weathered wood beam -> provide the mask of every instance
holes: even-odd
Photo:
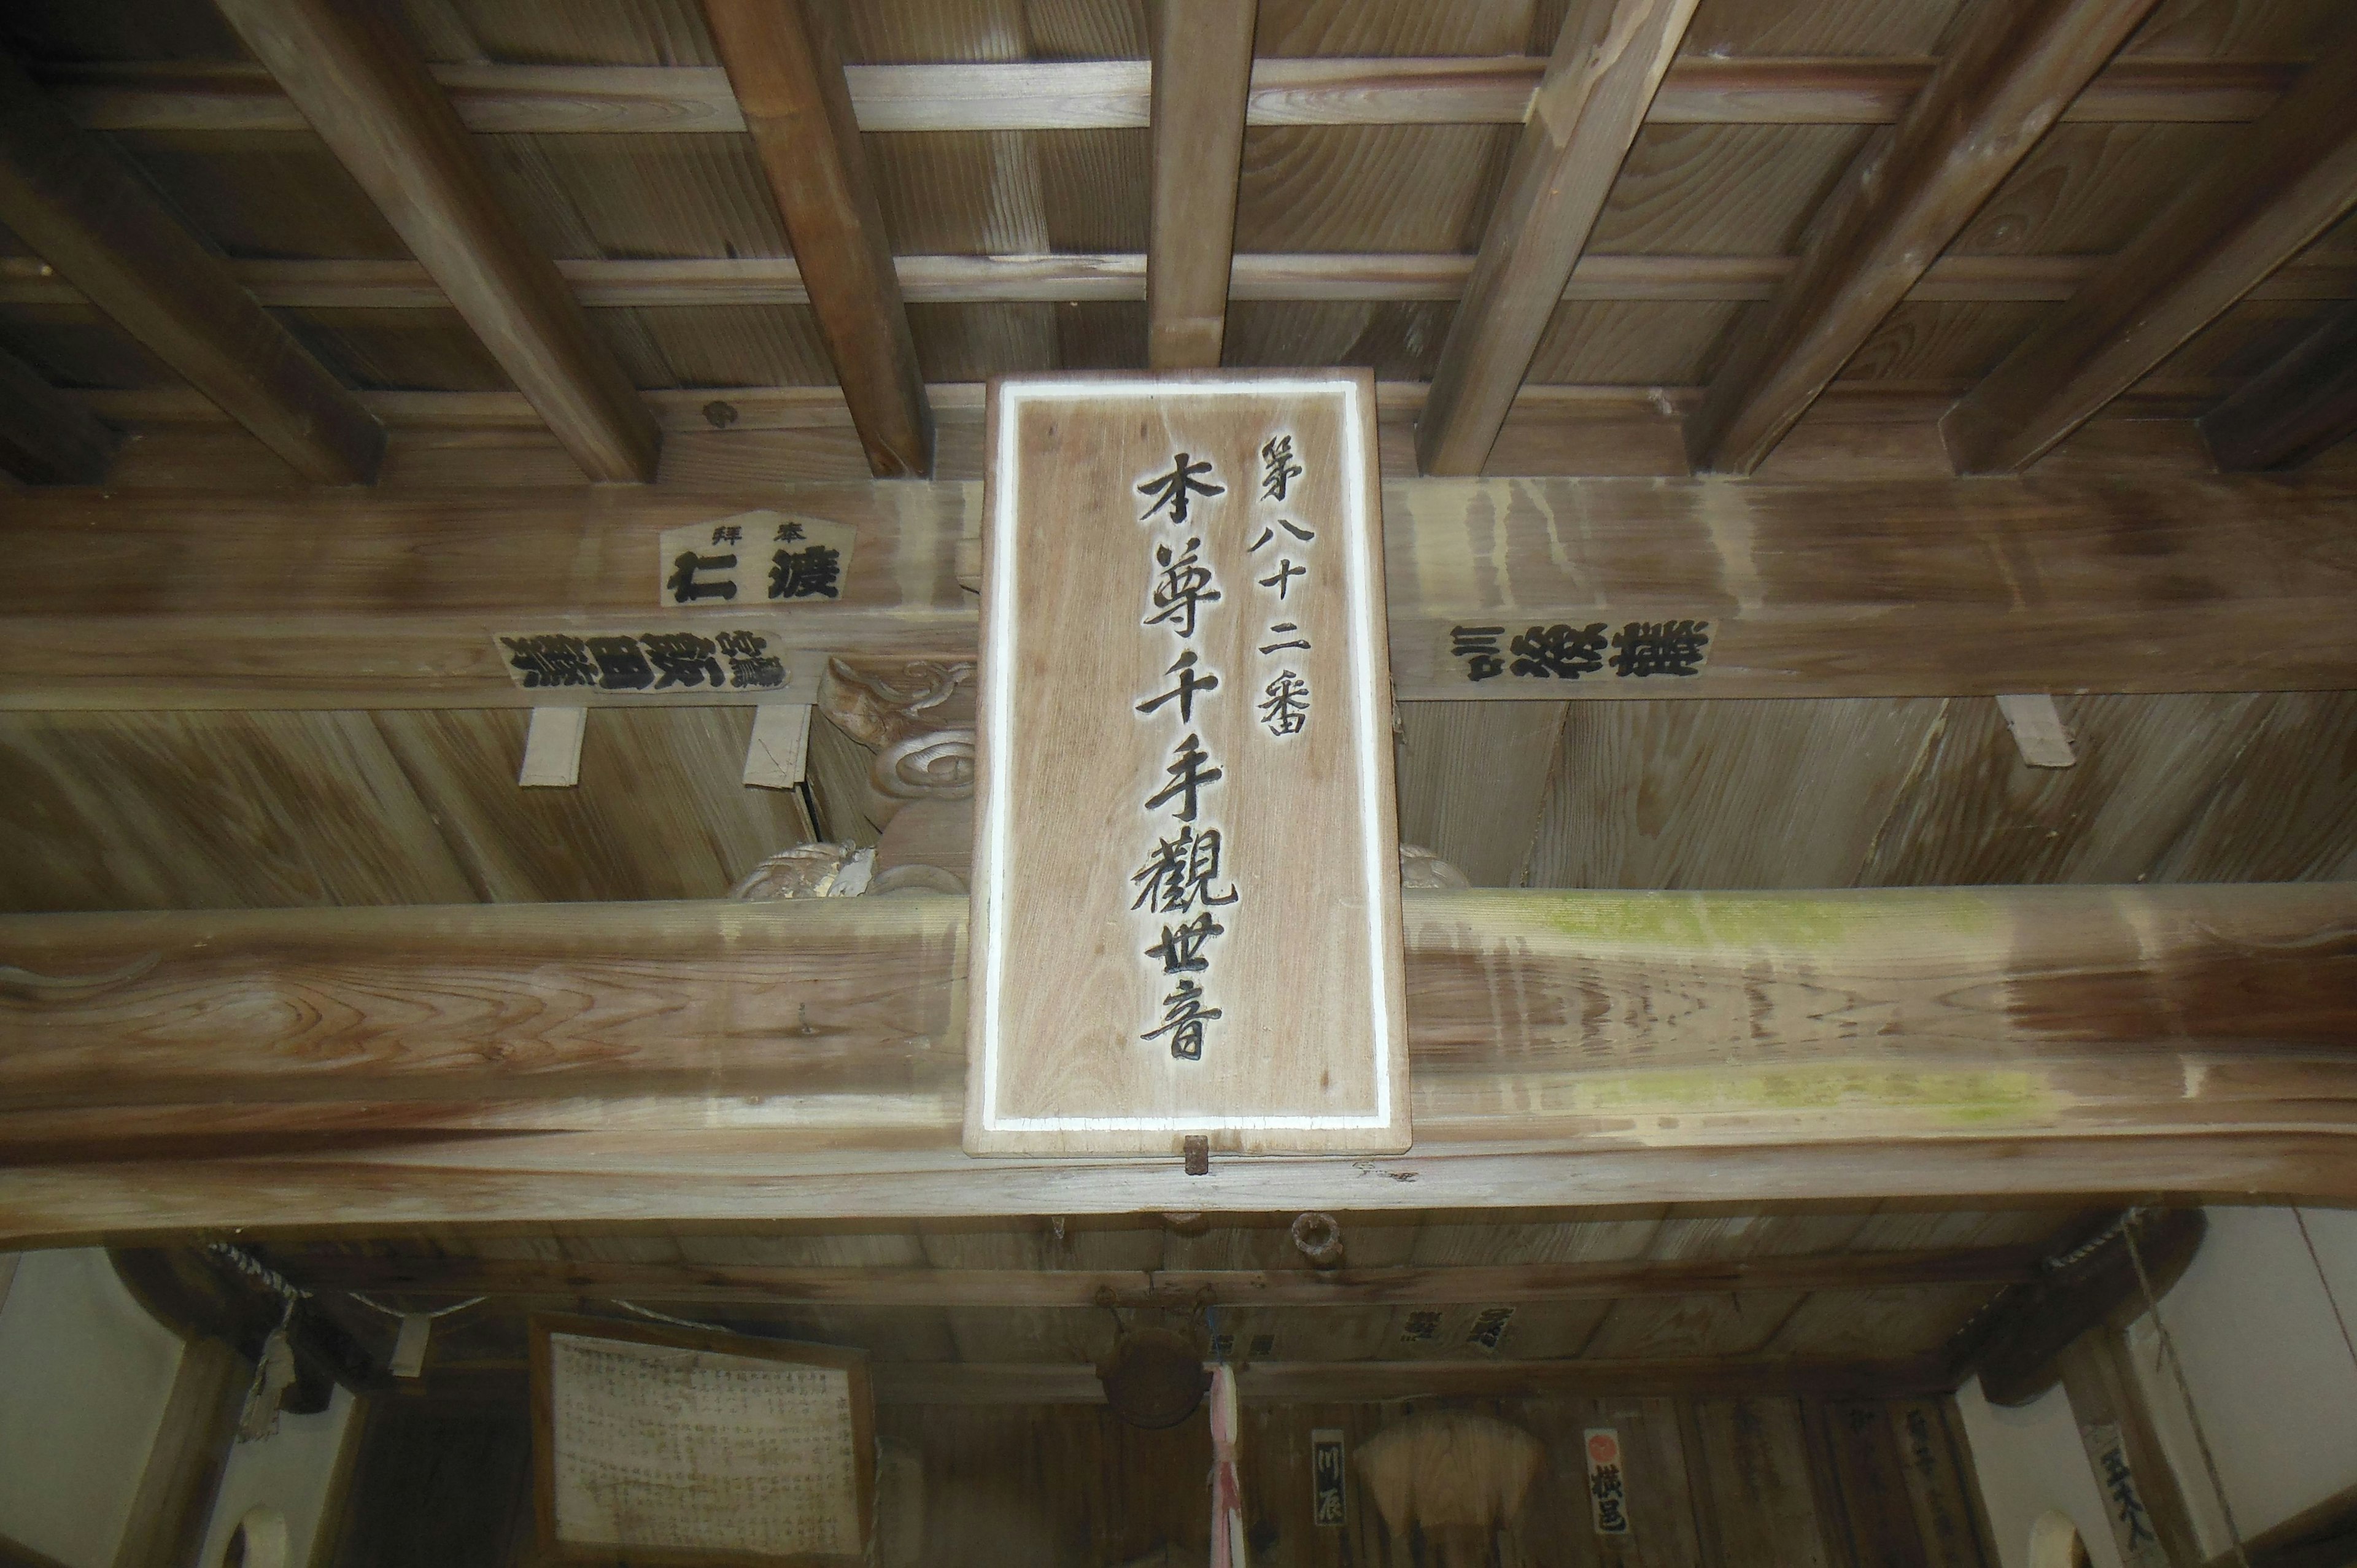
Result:
[[[1254,66],[1254,45],[1258,0],[1198,0],[1192,5],[1161,5],[1155,9],[1152,111],[1153,150],[1146,292],[1149,365],[1157,370],[1215,368],[1221,363],[1230,282],[1241,157]]]
[[[1140,128],[1150,124],[1150,71],[1145,60],[851,66],[845,70],[857,124],[865,132]],[[439,64],[429,68],[470,130],[490,134],[735,134],[745,124],[721,69]],[[1248,124],[1523,124],[1545,62],[1534,56],[1480,58],[1275,58],[1254,62]],[[1927,59],[1778,59],[1772,57],[1674,60],[1647,117],[1650,124],[1891,124],[1898,120],[1932,72]],[[306,129],[304,119],[261,68],[230,61],[44,62],[38,74],[88,129],[210,133]],[[2286,62],[2126,59],[2111,64],[2063,112],[2067,123],[2234,123],[2258,118],[2279,96],[2299,68]]]
[[[1942,423],[1949,447],[1960,472],[2015,471],[2036,460],[2309,244],[2357,201],[2357,17],[2352,17],[2329,53],[2307,69],[2287,96],[2208,163],[2126,247],[2083,285],[2072,304],[2018,345]]]
[[[2040,1271],[2038,1278],[2007,1294],[1993,1311],[1966,1328],[1964,1341],[1952,1348],[1958,1378],[1977,1374],[1992,1403],[2023,1406],[2054,1387],[2063,1375],[2057,1358],[2090,1331],[2121,1330],[2146,1310],[2141,1282],[2120,1230],[2129,1220],[2125,1215],[2086,1243],[2084,1256],[2065,1255],[2067,1263]],[[2190,1265],[2206,1231],[2206,1219],[2199,1208],[2136,1213],[2137,1244],[2155,1293],[2165,1294]]]
[[[912,1268],[803,1268],[601,1262],[566,1262],[299,1252],[274,1260],[304,1286],[417,1295],[620,1295],[640,1301],[943,1307],[1189,1308],[1197,1305],[1434,1305],[1547,1302],[1762,1292],[1857,1291],[1958,1283],[2021,1284],[2039,1278],[2037,1248],[1992,1247],[1833,1255],[1469,1266],[1262,1270],[1050,1271]]]
[[[777,904],[700,904],[5,917],[0,932],[0,1243],[242,1226],[264,1234],[432,1223],[1515,1206],[1748,1198],[1756,1200],[2197,1190],[2357,1197],[2357,1053],[2347,1042],[2357,990],[2357,885],[1789,894],[1410,894],[1406,917],[1416,1149],[1362,1161],[1213,1158],[1211,1177],[1187,1177],[1178,1161],[971,1159],[960,1154],[964,1059],[952,1025],[966,904],[940,895]]]
[[[2147,1526],[2158,1540],[2161,1560],[2170,1564],[2196,1564],[2201,1562],[2201,1543],[2184,1487],[2162,1444],[2122,1328],[2105,1326],[2089,1328],[2061,1352],[2059,1374],[2097,1489],[2107,1493],[2115,1483],[2111,1466],[2095,1440],[2104,1427],[2117,1431],[2121,1456],[2129,1467],[2135,1492],[2146,1508]]]
[[[121,437],[81,403],[56,387],[14,355],[0,351],[0,469],[27,484],[91,484],[99,481],[110,468]]]
[[[441,290],[590,479],[641,482],[653,477],[661,435],[608,345],[593,329],[547,256],[534,249],[490,177],[472,138],[408,39],[378,7],[328,0],[220,0],[220,9],[437,283]]]
[[[874,474],[882,478],[925,477],[932,467],[932,419],[877,194],[867,167],[837,48],[824,10],[803,0],[705,0],[705,14],[791,242],[811,306]]]
[[[1007,256],[907,255],[893,259],[902,297],[912,303],[1061,302],[1145,299],[1148,260],[1143,252]],[[1474,260],[1464,253],[1243,253],[1233,256],[1229,298],[1242,300],[1448,300],[1461,296]],[[811,299],[798,263],[790,258],[647,260],[563,259],[557,269],[587,307],[805,304]],[[1794,260],[1781,256],[1587,255],[1577,262],[1562,297],[1566,301],[1766,301],[1794,271]],[[424,268],[412,261],[231,261],[231,273],[264,306],[292,308],[439,309],[449,303]],[[1939,257],[1905,294],[1910,302],[2064,302],[2105,262],[2094,254]],[[2254,299],[2313,300],[2357,297],[2357,253],[2322,251],[2296,259],[2252,291]],[[37,258],[0,258],[0,305],[83,304],[81,293]]]
[[[307,478],[329,484],[364,483],[374,478],[383,450],[384,432],[347,390],[242,289],[221,260],[188,231],[99,138],[79,129],[13,61],[0,57],[0,220],[99,308]]]
[[[1402,480],[1384,487],[1392,664],[1398,690],[1408,698],[1921,695],[2357,688],[2357,486],[2319,476],[2292,478],[2115,478],[1766,486],[1674,480]],[[0,497],[0,706],[26,708],[531,706],[535,695],[511,681],[494,636],[570,628],[692,628],[709,620],[655,605],[661,531],[765,505],[848,522],[858,532],[839,598],[766,611],[786,649],[872,660],[974,656],[979,485],[849,484],[715,490],[614,489],[205,493],[59,490]],[[1668,618],[1707,621],[1708,656],[1695,677],[1572,682],[1473,674],[1455,629]]]
[[[1696,470],[1748,474],[1758,467],[1895,306],[1904,300],[1937,258],[2150,9],[2155,0],[1990,0],[1972,12],[1970,22],[1887,142],[1856,162],[1815,220],[1811,243],[1769,309],[1748,319],[1684,431]]]
[[[2201,419],[2200,427],[2222,471],[2294,468],[2357,434],[2357,304],[2331,312],[2285,355]]]
[[[1544,333],[1692,16],[1695,0],[1573,0],[1490,218],[1472,274],[1437,364],[1415,445],[1422,472],[1441,475],[1480,474]]]

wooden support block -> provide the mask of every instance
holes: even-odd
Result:
[[[99,482],[110,467],[121,437],[79,403],[13,355],[0,351],[0,469],[28,484],[84,484]]]
[[[587,708],[576,707],[535,708],[531,711],[525,749],[518,779],[520,787],[570,788],[578,784],[580,754],[586,729]]]
[[[744,765],[743,782],[748,787],[778,789],[791,789],[804,780],[813,709],[809,703],[764,703],[756,707],[754,725]]]
[[[2028,767],[2045,768],[2069,768],[2076,764],[2071,736],[2050,695],[2046,693],[2000,694],[1995,699]]]

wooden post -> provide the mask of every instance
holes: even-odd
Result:
[[[1754,470],[2150,9],[2155,0],[1987,0],[1974,10],[1964,38],[1945,54],[1882,152],[1861,159],[1827,202],[1815,239],[1773,303],[1742,332],[1685,429],[1695,468],[1744,474]]]
[[[1694,11],[1695,0],[1573,0],[1489,222],[1473,274],[1442,350],[1416,437],[1421,471],[1433,475],[1480,474],[1545,329]]]
[[[2357,17],[2350,17],[2334,45],[2308,68],[2283,101],[2223,150],[2125,248],[2082,286],[2070,306],[2018,347],[1943,419],[1942,428],[1959,472],[1989,473],[2018,470],[2032,463],[2309,243],[2357,200],[2357,119],[2351,84],[2357,80]]]
[[[328,485],[372,480],[383,451],[384,433],[373,416],[237,284],[226,263],[185,230],[140,179],[99,138],[79,129],[14,62],[0,58],[0,219],[97,306],[307,478]],[[78,441],[86,466],[92,445],[86,432]],[[9,401],[21,403],[29,390],[19,386]]]
[[[838,51],[823,12],[806,0],[705,0],[705,16],[787,229],[813,312],[873,473],[880,478],[924,477],[932,469],[933,424],[882,215],[867,167]]]
[[[1149,365],[1157,370],[1217,367],[1221,362],[1232,263],[1237,189],[1251,81],[1257,0],[1162,0],[1156,17],[1152,86],[1153,157],[1150,239],[1146,275]]]
[[[375,5],[328,0],[220,0],[221,10],[370,197],[585,473],[594,480],[644,481],[654,478],[661,433],[609,348],[594,329],[549,258],[534,250],[490,177],[471,137],[408,40]]]

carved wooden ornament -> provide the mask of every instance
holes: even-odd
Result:
[[[1398,869],[1372,381],[1363,372],[1006,379],[991,388],[978,757],[966,1145],[974,1153],[1178,1155],[1189,1137],[1207,1137],[1212,1153],[1400,1151],[1408,1145]]]

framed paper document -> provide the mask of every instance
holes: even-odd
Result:
[[[714,1565],[850,1564],[864,1562],[872,1526],[875,1447],[872,1400],[864,1351],[597,1319],[534,1316],[531,1335],[535,1497],[541,1547],[547,1559],[566,1563]]]

